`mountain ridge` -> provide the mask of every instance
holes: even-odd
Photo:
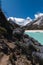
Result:
[[[28,17],[26,19],[20,18],[10,17],[7,19],[13,23],[17,24],[18,26],[23,27],[27,30],[39,30],[37,29],[42,30],[43,30],[43,13],[38,13],[40,14],[35,14],[35,19],[30,19],[32,18]]]

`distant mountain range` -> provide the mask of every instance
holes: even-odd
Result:
[[[31,22],[26,25],[25,28],[31,30],[43,30],[43,16],[42,16],[40,17],[39,17],[35,19]]]
[[[33,20],[28,17],[26,19],[20,18],[10,17],[9,16],[8,21],[11,21],[9,22],[14,24],[15,23],[18,25],[23,27],[24,26],[25,26]]]
[[[11,23],[15,25],[15,24],[26,29],[27,30],[39,30],[37,29],[42,30],[43,30],[43,13],[38,13],[40,14],[35,15],[35,19],[30,19],[32,18],[28,17],[25,19],[21,18],[9,17],[8,19],[10,22]]]

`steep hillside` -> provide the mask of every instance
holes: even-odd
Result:
[[[39,59],[37,63],[36,63],[34,59],[35,59],[36,55],[34,58],[33,56],[33,52],[39,52],[40,49],[36,47],[37,46],[35,45],[40,46],[42,45],[36,40],[25,34],[23,33],[25,32],[24,28],[22,29],[21,27],[17,27],[17,28],[10,23],[9,24],[9,20],[8,22],[2,11],[0,13],[1,16],[0,21],[0,65],[36,65],[40,64],[39,61]],[[33,63],[33,61],[34,61],[34,62]]]

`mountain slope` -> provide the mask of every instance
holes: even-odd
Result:
[[[31,22],[26,25],[25,28],[25,29],[32,30],[43,30],[43,15],[35,19]]]
[[[0,26],[0,65],[32,65],[36,62],[33,63],[33,56],[32,55],[33,51],[39,52],[39,49],[35,47],[35,45],[40,46],[42,45],[36,40],[25,34],[24,33],[24,29],[20,28],[21,27],[15,28],[14,27],[16,26],[14,26],[10,23],[8,22],[10,21],[7,21],[6,17],[5,17],[3,12],[1,10],[0,15],[1,13]],[[12,26],[13,26],[13,27],[12,28]],[[14,28],[15,29],[13,29],[13,28]],[[38,63],[39,63],[39,62],[38,61]]]

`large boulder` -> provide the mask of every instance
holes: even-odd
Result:
[[[32,55],[34,62],[35,63],[40,63],[38,64],[43,65],[43,53],[37,52],[33,52]]]

